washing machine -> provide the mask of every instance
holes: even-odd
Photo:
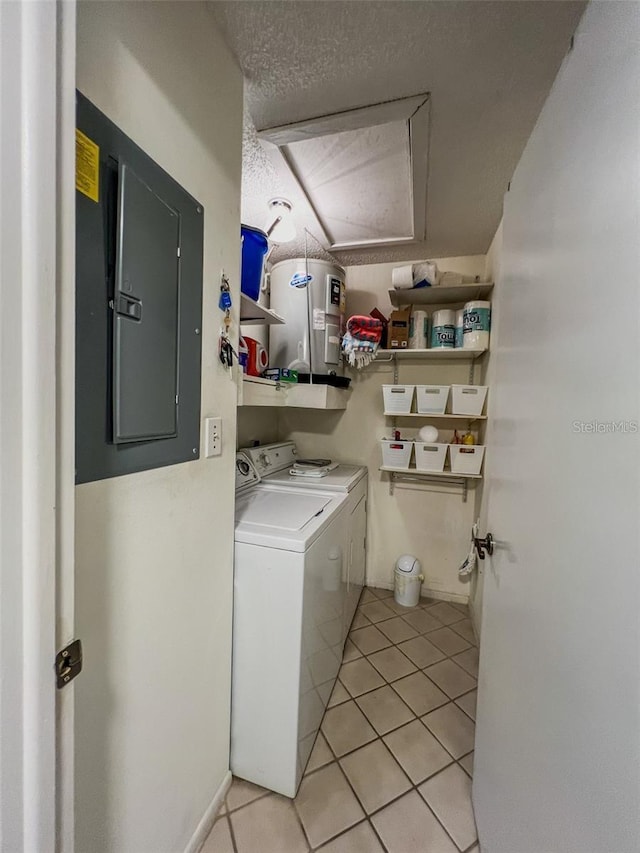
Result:
[[[348,521],[347,494],[330,490],[284,487],[273,484],[265,485],[249,455],[239,452],[236,459],[236,483],[231,743],[231,770],[235,775],[289,797],[294,798],[310,754],[342,661],[346,525]],[[276,469],[264,464],[267,475]]]
[[[262,478],[262,483],[267,486],[335,492],[347,495],[347,516],[346,539],[344,548],[346,557],[344,584],[345,596],[343,606],[343,643],[346,639],[365,583],[368,472],[366,466],[337,462],[327,459],[301,459],[294,442],[286,441],[244,449]]]

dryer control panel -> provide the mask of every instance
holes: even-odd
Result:
[[[297,452],[294,442],[281,442],[260,446],[245,448],[241,451],[250,459],[261,478],[292,466],[297,458]]]
[[[244,491],[260,482],[261,478],[256,469],[250,457],[242,451],[238,451],[236,455],[235,489],[237,493]]]

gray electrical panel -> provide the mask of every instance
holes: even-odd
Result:
[[[79,92],[77,96],[76,325],[76,482],[82,483],[195,459],[199,457],[203,238],[203,207]]]

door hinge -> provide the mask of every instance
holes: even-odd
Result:
[[[57,687],[59,689],[65,686],[81,672],[83,661],[81,641],[79,639],[73,641],[57,654],[55,660],[55,664]]]

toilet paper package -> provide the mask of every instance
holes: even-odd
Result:
[[[413,265],[405,265],[405,266],[394,268],[392,270],[392,284],[395,289],[408,289],[413,288]]]
[[[488,301],[473,301],[468,303],[464,306],[463,327],[463,347],[466,349],[487,349],[489,346],[489,337],[491,322],[491,303]]]
[[[432,261],[419,262],[419,263],[401,266],[392,269],[392,284],[395,290],[437,286],[439,275],[437,264]]]
[[[417,288],[436,286],[438,283],[438,269],[436,263],[432,261],[426,261],[413,265],[413,286]]]
[[[464,309],[459,309],[461,310],[456,311],[455,332],[455,340],[454,344],[455,348],[463,348],[463,321]]]
[[[455,312],[450,309],[444,309],[433,312],[431,335],[431,349],[454,348],[455,340]]]
[[[417,309],[412,311],[410,319],[409,336],[409,348],[414,349],[426,349],[428,345],[428,316],[426,311]]]

